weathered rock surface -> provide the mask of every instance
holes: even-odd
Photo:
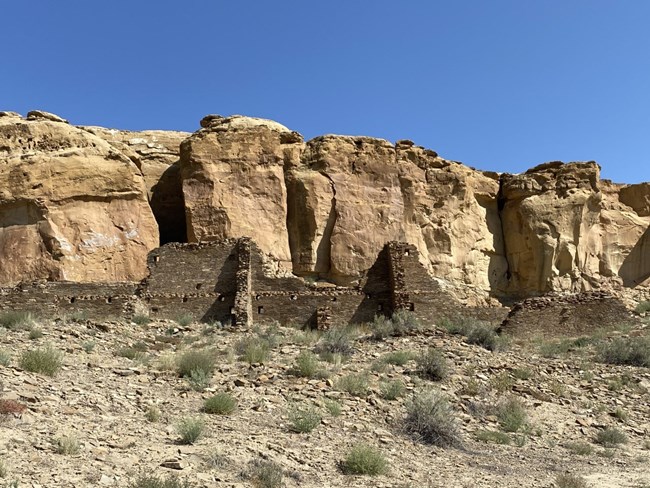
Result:
[[[650,274],[650,244],[648,236],[649,217],[645,216],[643,200],[635,197],[634,190],[599,179],[599,167],[595,162],[569,164],[547,163],[520,175],[507,175],[503,176],[501,219],[505,241],[505,252],[511,277],[509,291],[523,295],[540,293],[553,290],[582,291],[609,285],[637,286],[646,283]]]
[[[0,119],[0,254],[2,261],[0,268],[0,283],[6,285],[37,279],[51,279],[81,281],[114,281],[137,280],[144,276],[147,252],[158,245],[158,230],[147,201],[143,178],[131,160],[100,138],[66,123],[60,117],[41,112],[30,112],[29,120],[5,112]]]
[[[186,212],[188,241],[193,242],[245,236],[252,237],[261,250],[272,255],[290,269],[291,261],[287,228],[287,193],[284,175],[284,166],[298,160],[303,146],[300,135],[275,122],[239,116],[228,117],[208,116],[201,123],[203,128],[184,141],[181,146],[181,173]]]
[[[151,130],[137,132],[96,127],[82,127],[90,132],[104,139],[134,162],[140,170],[145,180],[150,205],[159,227],[161,243],[186,241],[185,213],[180,173],[179,149],[182,141],[191,134],[185,132],[173,131]]]

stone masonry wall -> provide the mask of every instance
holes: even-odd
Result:
[[[615,327],[631,320],[631,314],[619,299],[605,292],[597,291],[568,295],[549,295],[524,300],[514,305],[500,328],[501,332],[517,336],[525,336],[530,337],[548,335],[574,335],[587,334],[599,329]]]

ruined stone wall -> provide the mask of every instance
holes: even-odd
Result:
[[[98,319],[110,316],[120,316],[131,313],[136,293],[137,283],[94,284],[63,282],[36,282],[38,283],[22,284],[12,288],[6,288],[0,289],[0,311],[11,311],[15,310],[33,312],[37,317],[49,318],[60,317],[64,315],[79,314],[86,318],[93,319]]]
[[[529,298],[514,305],[500,328],[501,332],[517,336],[533,337],[537,336],[572,335],[589,334],[599,329],[616,327],[631,321],[630,313],[619,299],[605,292],[598,291],[567,295],[548,295],[543,297]]]

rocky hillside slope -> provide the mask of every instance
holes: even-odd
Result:
[[[300,134],[273,121],[238,116],[206,116],[194,134],[163,131],[126,132],[93,127],[74,127],[53,114],[32,111],[26,119],[12,112],[0,112],[0,255],[7,264],[0,271],[0,286],[42,278],[88,281],[138,280],[145,274],[145,254],[161,242],[208,240],[249,235],[287,270],[304,277],[352,286],[368,269],[387,240],[405,241],[417,245],[423,262],[433,276],[498,297],[521,297],[553,291],[580,291],[603,287],[645,287],[650,281],[650,184],[620,185],[600,179],[597,163],[546,163],[519,175],[488,173],[439,157],[435,152],[404,140],[394,144],[377,138],[325,135],[305,142]]]

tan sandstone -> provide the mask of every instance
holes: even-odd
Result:
[[[146,198],[144,180],[133,162],[102,139],[68,124],[59,117],[42,112],[31,112],[27,120],[15,114],[0,116],[0,255],[2,259],[0,270],[0,283],[7,285],[38,279],[50,279],[80,281],[114,281],[137,280],[145,276],[146,252],[158,245],[158,230]]]

